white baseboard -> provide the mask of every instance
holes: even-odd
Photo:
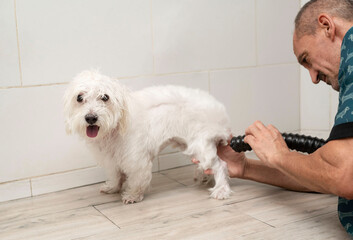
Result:
[[[96,183],[105,181],[106,177],[102,168],[97,167],[90,168],[63,173],[50,175],[31,179],[32,191],[32,196],[40,195],[42,194],[59,191],[63,190],[77,187]]]
[[[0,202],[2,202],[24,198],[68,189],[97,183],[105,181],[106,177],[102,168],[97,166],[93,167],[61,173],[57,173],[39,177],[35,177],[23,180],[4,183],[0,184]],[[190,164],[190,162],[185,160],[181,153],[171,153],[160,156],[155,159],[154,158],[152,172],[157,172],[163,170]]]
[[[18,181],[0,184],[0,202],[3,202],[16,199],[22,198],[31,197],[31,191],[30,180],[28,179],[29,180]]]

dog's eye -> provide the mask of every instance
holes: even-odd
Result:
[[[80,93],[77,97],[77,102],[82,102],[83,100],[83,98],[81,94]]]
[[[103,100],[101,101],[107,102],[109,100],[109,96],[106,94],[104,94],[101,99]]]

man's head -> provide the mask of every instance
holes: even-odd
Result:
[[[305,4],[296,16],[295,23],[295,30],[293,38],[293,44],[294,52],[298,59],[299,63],[308,69],[313,83],[319,83],[321,80],[332,86],[332,89],[339,90],[338,77],[340,58],[340,50],[343,38],[345,34],[353,24],[353,0],[312,0]]]

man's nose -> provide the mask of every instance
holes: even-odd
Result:
[[[315,70],[311,68],[309,70],[308,68],[310,76],[312,81],[314,84],[318,84],[320,81],[318,78],[318,71]]]

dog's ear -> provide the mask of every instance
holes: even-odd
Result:
[[[119,132],[121,135],[125,135],[127,129],[128,117],[128,110],[125,108],[127,107],[124,102],[123,104],[125,105],[124,107],[120,109],[120,113],[121,117],[119,123],[118,121],[118,126]]]
[[[120,119],[118,123],[118,128],[121,135],[124,135],[126,132],[128,127],[129,117],[129,90],[124,87],[122,87],[120,102],[121,105],[119,109],[120,115]]]
[[[65,124],[65,129],[67,134],[70,135],[72,134],[72,124],[70,122],[69,109],[66,108],[70,106],[65,106],[64,108]]]
[[[65,121],[65,129],[67,134],[70,135],[72,134],[72,130],[71,126],[66,122],[68,121]]]
[[[124,86],[119,83],[115,78],[114,83],[115,91],[116,110],[119,114],[119,120],[117,126],[118,129],[120,134],[123,135],[126,133],[128,125],[129,119],[129,102],[130,90]]]

